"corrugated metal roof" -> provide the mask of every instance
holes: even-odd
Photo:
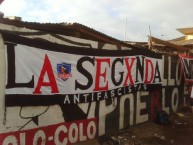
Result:
[[[181,45],[184,46],[189,45],[193,45],[193,39],[189,39],[191,40],[183,40],[177,41],[173,41],[171,42],[177,45]]]
[[[162,40],[151,36],[151,40],[156,43],[166,45],[164,46],[168,46],[174,50],[182,52],[185,51],[189,51],[189,48],[185,47],[172,43],[171,43],[167,41]]]
[[[20,21],[16,20],[12,20],[5,18],[0,18],[0,23],[8,24],[9,25],[13,25],[17,27],[23,27],[36,30],[43,31],[56,34],[60,34],[63,35],[76,37],[86,39],[91,40],[108,43],[120,46],[124,46],[132,48],[136,48],[135,46],[128,44],[123,41],[116,39],[105,34],[88,27],[84,25],[77,23],[44,23]]]

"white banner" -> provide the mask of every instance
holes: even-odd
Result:
[[[58,51],[57,48],[47,49],[41,49],[18,44],[19,45],[7,44],[7,79],[6,94],[8,98],[6,102],[11,102],[12,98],[20,97],[23,99],[33,97],[33,99],[43,99],[49,96],[66,104],[95,101],[120,96],[129,93],[142,90],[147,90],[161,85],[161,78],[162,62],[161,55],[156,54],[157,58],[152,54],[141,55],[135,51],[123,51],[119,54],[120,51],[106,51],[104,54],[99,51],[99,53],[85,53],[85,55],[71,52],[66,52]],[[88,52],[92,50],[86,49]],[[55,98],[59,96],[58,100]],[[23,102],[25,105],[26,101]]]

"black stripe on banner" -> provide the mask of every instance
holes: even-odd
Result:
[[[161,88],[161,84],[146,85],[142,84],[137,84],[139,85],[129,86],[123,87],[111,90],[106,91],[89,93],[79,94],[68,94],[64,95],[60,94],[48,95],[41,95],[21,94],[6,94],[5,97],[5,106],[9,107],[14,106],[46,106],[58,104],[61,105],[67,104],[71,104],[86,103],[95,101],[106,100],[111,99],[115,97],[119,97],[124,95],[127,94],[134,93],[138,91],[145,91],[156,90]]]
[[[151,51],[145,50],[136,50],[138,49],[132,50],[110,50],[96,49],[92,49],[81,47],[70,46],[53,43],[46,40],[38,39],[32,39],[24,37],[19,36],[12,33],[0,30],[0,34],[1,33],[4,40],[5,41],[12,43],[25,45],[41,49],[46,50],[64,53],[68,53],[72,54],[92,56],[116,56],[131,56],[142,55],[153,58],[162,59],[162,55]]]

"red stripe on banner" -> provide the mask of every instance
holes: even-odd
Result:
[[[75,143],[79,141],[85,141],[90,139],[94,139],[96,137],[97,123],[96,118],[92,118],[92,119],[83,120],[72,122],[67,122],[49,126],[37,128],[29,130],[19,131],[6,133],[0,134],[0,144],[3,145],[38,145],[42,144],[47,145],[60,145],[58,144],[66,145]]]
[[[179,54],[179,58],[180,57],[186,58],[193,59],[193,57],[192,56],[188,56],[183,54]]]

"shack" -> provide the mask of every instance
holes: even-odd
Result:
[[[20,20],[11,20],[7,18],[0,18],[0,123],[0,144],[5,145],[11,144],[16,145],[26,144],[31,145],[45,145],[74,144],[103,136],[111,132],[115,132],[126,127],[143,123],[150,120],[154,120],[158,111],[163,110],[169,113],[177,111],[179,107],[188,105],[188,91],[185,84],[181,66],[178,56],[158,53],[123,42],[80,24],[75,23],[71,24],[65,23],[57,24],[24,22]]]

